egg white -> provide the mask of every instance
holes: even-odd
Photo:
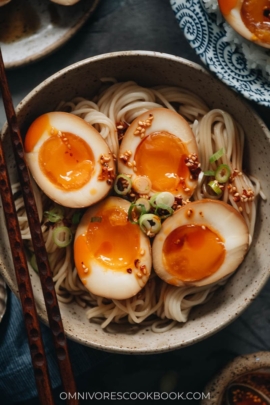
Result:
[[[237,0],[235,7],[231,10],[229,14],[223,14],[223,16],[230,26],[238,33],[246,39],[257,44],[266,48],[270,48],[270,44],[262,41],[253,33],[252,33],[244,23],[241,16],[241,8],[244,0]]]
[[[138,257],[134,257],[133,263],[129,268],[133,271],[129,274],[125,266],[123,269],[116,270],[104,265],[100,261],[91,258],[89,252],[89,257],[83,264],[89,271],[82,277],[82,281],[87,289],[92,293],[107,298],[120,300],[129,298],[135,295],[144,287],[150,276],[152,263],[150,242],[147,236],[138,228],[140,232],[140,245]],[[100,212],[107,207],[114,206],[119,207],[127,213],[130,205],[128,201],[118,197],[109,197],[88,209],[82,218],[76,232],[75,238],[74,251],[75,263],[77,268],[82,267],[81,259],[76,251],[76,241],[79,236],[86,235],[88,227],[92,217],[95,217],[97,212]],[[140,266],[145,266],[146,274],[142,274],[142,278],[137,276]],[[139,266],[136,267],[135,262],[139,258]],[[138,227],[138,225],[133,226]]]
[[[137,148],[145,138],[141,139],[140,135],[135,137],[134,133],[139,124],[140,121],[145,121],[149,118],[149,114],[152,114],[154,118],[150,127],[145,130],[145,137],[149,136],[152,133],[165,131],[179,138],[183,143],[187,149],[188,154],[196,153],[198,156],[198,149],[195,137],[187,121],[179,114],[166,108],[155,108],[142,114],[133,121],[127,130],[120,145],[118,163],[118,172],[131,175],[132,179],[136,177],[136,173],[133,168],[124,163],[121,157],[126,151],[130,151],[132,153],[129,159],[132,163],[134,159]],[[189,192],[180,191],[183,198],[189,198],[192,194],[197,184],[197,180],[191,179],[189,175],[185,180],[186,188],[190,188]],[[149,194],[154,194],[157,190],[152,188]],[[174,194],[179,194],[179,192],[175,192]]]
[[[152,247],[153,257],[153,267],[158,276],[165,281],[177,286],[191,285],[194,286],[203,286],[210,285],[224,278],[236,270],[243,259],[247,250],[249,242],[249,234],[247,226],[243,218],[239,212],[229,205],[223,202],[219,201],[205,199],[205,200],[193,202],[186,205],[175,212],[173,216],[165,220],[158,235],[156,236]],[[198,281],[188,282],[182,281],[180,276],[177,278],[166,271],[163,260],[163,246],[165,241],[169,234],[177,228],[186,225],[193,225],[206,226],[224,239],[225,257],[223,262],[217,271],[213,274]]]
[[[97,180],[100,174],[102,169],[100,162],[101,155],[111,156],[107,166],[115,170],[113,158],[110,150],[108,146],[97,130],[82,119],[72,114],[61,112],[51,112],[46,114],[49,118],[50,126],[64,133],[71,133],[83,139],[91,148],[94,158],[94,169],[90,179],[87,183],[80,188],[75,190],[64,190],[53,183],[50,180],[43,172],[39,164],[39,151],[44,142],[50,138],[50,128],[48,128],[42,133],[33,150],[25,154],[26,161],[32,175],[39,186],[50,199],[63,206],[74,208],[79,208],[89,206],[104,198],[113,186],[108,184],[106,180]],[[57,155],[55,159],[57,163]]]

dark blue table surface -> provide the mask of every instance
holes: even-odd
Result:
[[[107,354],[81,346],[73,342],[69,342],[73,367],[75,372],[79,392],[124,392],[146,392],[168,390],[179,392],[202,392],[204,386],[215,373],[237,355],[270,350],[270,281],[256,299],[240,317],[225,329],[206,340],[190,347],[169,353],[147,356],[134,356]],[[15,105],[31,90],[39,83],[55,72],[77,61],[102,53],[124,50],[150,50],[164,52],[180,56],[201,64],[199,59],[185,39],[178,26],[168,0],[102,0],[94,15],[76,35],[60,49],[42,60],[31,65],[8,71],[8,79]],[[38,403],[35,397],[35,391],[27,345],[22,322],[20,305],[15,297],[9,292],[8,306],[6,314],[0,326],[0,404],[9,404],[27,401],[28,405]],[[58,398],[61,390],[54,359],[50,335],[47,327],[43,326],[45,341],[53,383]],[[270,118],[267,108],[252,105],[270,128]],[[0,105],[0,127],[5,121],[2,105]],[[57,403],[65,402],[57,398]],[[199,402],[189,400],[190,404]]]

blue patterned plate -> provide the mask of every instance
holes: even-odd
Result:
[[[233,50],[230,44],[224,40],[225,31],[222,27],[217,25],[214,18],[205,11],[202,0],[170,0],[180,27],[191,46],[197,53],[208,68],[212,71],[225,83],[248,99],[270,108],[270,84],[262,75],[259,70],[251,69],[248,68],[245,56],[238,50]]]

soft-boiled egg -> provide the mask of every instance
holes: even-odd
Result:
[[[80,278],[82,282],[89,291],[99,296],[111,299],[127,299],[137,294],[145,285],[150,275],[152,262],[150,245],[148,237],[141,231],[139,226],[128,221],[128,210],[130,206],[129,202],[118,197],[109,197],[88,209],[82,218],[76,232],[74,246],[74,252],[75,264]]]
[[[205,200],[189,203],[175,212],[173,216],[165,220],[153,244],[153,266],[158,276],[168,283],[177,286],[191,285],[196,286],[209,285],[222,279],[232,273],[242,261],[247,250],[249,242],[249,234],[247,226],[241,214],[231,206],[223,202],[205,199]]]
[[[189,198],[192,194],[197,184],[197,176],[196,172],[198,163],[197,161],[198,151],[196,141],[193,133],[187,121],[180,115],[174,111],[164,108],[155,108],[144,113],[135,119],[128,128],[124,136],[120,146],[118,162],[118,172],[131,175],[133,181],[138,177],[145,177],[149,178],[151,186],[149,194],[164,191],[168,191],[176,195],[181,194],[183,198]],[[192,159],[192,164],[187,160]]]
[[[75,208],[89,206],[104,198],[111,189],[115,175],[113,158],[110,150],[106,143],[97,130],[82,119],[71,114],[62,112],[51,112],[38,117],[31,125],[27,132],[24,145],[26,161],[33,176],[39,186],[47,196],[61,205]]]
[[[264,47],[270,48],[270,0],[218,0],[219,5],[221,12],[226,20],[232,27],[237,32],[245,38]]]

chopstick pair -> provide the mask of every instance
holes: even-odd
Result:
[[[24,156],[23,144],[7,81],[1,49],[0,50],[0,86],[10,133],[20,183],[22,191],[35,253],[38,269],[50,327],[53,336],[53,340],[64,392],[72,394],[67,396],[67,404],[75,405],[79,403],[76,397],[76,387],[70,361],[67,344],[51,271],[40,225],[37,209],[28,171]],[[0,137],[0,190],[8,234],[19,291],[29,346],[40,403],[44,405],[53,405],[54,403],[47,362],[38,318],[25,254],[10,182],[2,144]]]

